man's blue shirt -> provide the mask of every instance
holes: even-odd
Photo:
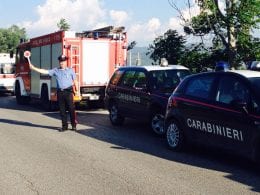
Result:
[[[57,88],[60,89],[64,89],[73,86],[73,82],[76,78],[76,75],[72,68],[68,68],[62,69],[58,68],[54,68],[50,70],[48,70],[48,74],[51,76],[55,76],[56,78],[57,84]]]

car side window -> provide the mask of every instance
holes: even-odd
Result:
[[[235,78],[226,76],[221,78],[217,89],[216,101],[227,104],[233,103],[231,102],[236,101],[248,102],[249,98],[249,92],[245,85],[239,80]]]
[[[260,115],[260,102],[256,100],[258,99],[254,97],[252,97],[252,112],[253,114]]]
[[[185,92],[186,95],[199,98],[208,99],[210,96],[210,92],[211,86],[214,80],[214,77],[210,76],[206,76],[204,77],[196,77],[195,79],[191,79],[189,82]]]
[[[137,71],[135,75],[134,87],[138,89],[141,88],[143,89],[146,88],[146,79],[147,81],[145,73],[140,71]]]
[[[121,81],[120,82],[119,86],[131,88],[133,87],[135,80],[135,71],[126,71],[123,76]]]

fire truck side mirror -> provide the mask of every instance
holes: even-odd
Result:
[[[14,56],[14,52],[12,51],[10,51],[10,58],[13,58]]]
[[[93,32],[93,37],[94,39],[98,39],[99,37],[99,33],[97,32]]]

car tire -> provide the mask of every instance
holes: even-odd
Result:
[[[182,129],[179,124],[176,120],[170,120],[166,125],[166,138],[168,146],[171,150],[176,151],[181,151],[184,147],[184,134]]]
[[[114,103],[112,103],[109,108],[109,117],[112,124],[116,126],[121,125],[122,125],[124,121],[124,117],[119,114],[118,106]]]
[[[252,161],[259,165],[260,165],[260,142],[257,142],[257,144],[255,144],[253,151]]]
[[[157,111],[153,112],[152,116],[151,117],[150,124],[152,131],[158,135],[163,135],[165,134],[164,123],[164,115],[160,112],[158,111],[156,112]]]

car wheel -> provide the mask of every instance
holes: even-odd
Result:
[[[167,143],[170,149],[174,150],[175,151],[179,151],[183,149],[184,143],[184,136],[183,131],[180,127],[180,125],[174,120],[172,120],[168,122],[166,126],[166,133]]]
[[[114,103],[113,102],[109,108],[109,116],[110,120],[113,125],[122,125],[124,121],[124,117],[122,117],[119,113],[117,105]]]
[[[164,125],[164,115],[159,112],[156,112],[152,115],[151,120],[151,127],[153,131],[154,132],[159,135],[161,135],[165,134]]]
[[[253,151],[252,161],[259,165],[260,165],[260,142],[259,142],[254,146]]]

